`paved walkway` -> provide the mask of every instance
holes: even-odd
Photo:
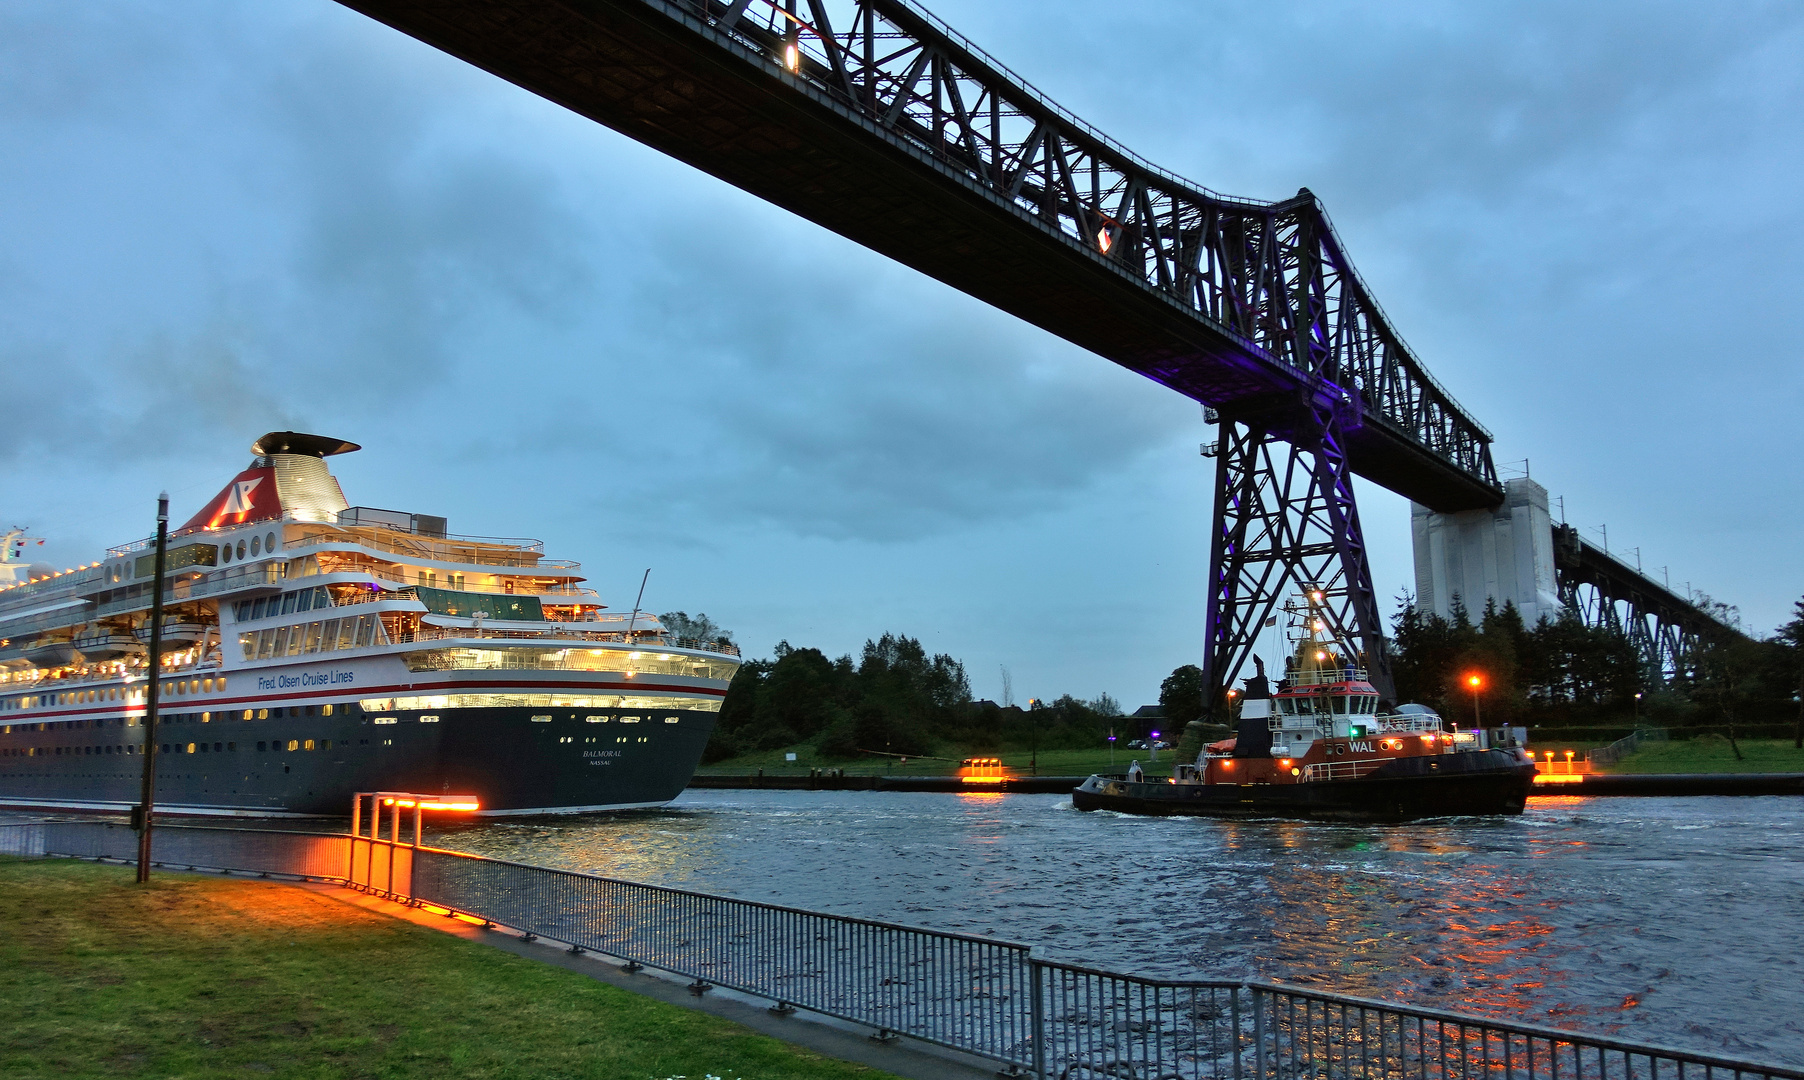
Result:
[[[993,1080],[998,1074],[997,1064],[903,1038],[881,1043],[871,1038],[871,1028],[806,1013],[774,1015],[765,1000],[717,988],[699,995],[689,990],[686,980],[645,969],[629,975],[617,962],[589,953],[574,955],[564,946],[541,939],[529,942],[513,931],[483,928],[480,922],[463,917],[449,917],[377,898],[341,886],[297,881],[293,884],[347,904],[411,922],[547,964],[551,964],[645,997],[726,1018],[760,1033],[835,1059],[866,1065],[911,1080]]]

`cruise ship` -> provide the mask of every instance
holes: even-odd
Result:
[[[344,815],[355,792],[392,791],[475,796],[484,815],[539,815],[658,806],[674,798],[692,777],[740,658],[731,642],[684,639],[646,613],[608,611],[575,562],[548,559],[537,540],[452,535],[443,517],[349,505],[325,459],[361,448],[352,443],[305,433],[274,432],[252,445],[253,462],[167,540],[161,657],[149,656],[155,539],[113,548],[97,563],[55,573],[19,561],[17,538],[8,538],[0,565],[0,809],[122,811],[138,802],[143,765],[147,685],[161,679],[156,763],[158,813],[268,817]]]

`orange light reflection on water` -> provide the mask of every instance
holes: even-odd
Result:
[[[1271,957],[1292,971],[1311,971],[1315,977],[1289,977],[1352,995],[1411,1000],[1508,1019],[1548,1011],[1550,986],[1557,988],[1566,978],[1554,963],[1558,953],[1554,927],[1525,902],[1532,892],[1527,881],[1478,861],[1482,853],[1427,829],[1404,827],[1367,833],[1338,853],[1322,852],[1319,831],[1303,863],[1269,877],[1269,900],[1261,912],[1270,930]],[[1298,847],[1309,826],[1263,825],[1281,834],[1284,848]],[[1396,856],[1413,857],[1417,867],[1397,872]],[[1360,851],[1388,852],[1384,861],[1362,859]]]

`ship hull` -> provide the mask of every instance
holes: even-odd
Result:
[[[1129,781],[1121,777],[1092,776],[1073,791],[1073,805],[1081,811],[1103,810],[1150,816],[1200,816],[1224,818],[1288,818],[1356,822],[1396,822],[1448,816],[1507,816],[1522,814],[1534,776],[1534,767],[1500,751],[1406,757],[1390,763],[1381,771],[1365,778],[1304,783],[1210,784]]]
[[[277,719],[196,721],[200,714],[176,714],[158,726],[157,803],[158,814],[262,817],[345,816],[355,792],[394,791],[477,796],[484,815],[558,814],[657,806],[673,800],[688,783],[715,724],[716,712],[679,709],[647,710],[498,707],[333,716],[295,715]],[[20,724],[0,738],[0,809],[118,812],[138,803],[143,766],[142,727],[53,725],[46,731]]]

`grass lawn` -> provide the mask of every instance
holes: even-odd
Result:
[[[344,904],[306,890],[267,882],[161,875],[146,888],[133,884],[131,869],[71,861],[0,859],[0,1077],[382,1077],[700,1079],[881,1078],[890,1074],[819,1057],[723,1020],[643,998],[571,973]]]
[[[812,745],[803,744],[779,750],[750,754],[701,767],[697,772],[703,775],[737,775],[754,773],[761,769],[769,775],[806,773],[813,768],[843,769],[848,775],[950,775],[956,771],[960,761],[947,758],[912,758],[863,757],[855,759],[831,759],[820,756]],[[1116,751],[1112,767],[1109,750],[1039,750],[1037,775],[1063,776],[1126,771],[1131,760],[1138,759],[1148,774],[1169,775],[1175,754],[1172,750],[1160,750],[1157,763],[1150,762],[1148,751],[1126,749],[1124,738],[1120,749]],[[1029,776],[1032,752],[1012,750],[988,756],[1000,757],[1007,766]],[[785,752],[798,754],[795,762],[784,761]]]
[[[1614,766],[1600,771],[1616,773],[1655,774],[1715,773],[1804,773],[1804,750],[1795,749],[1791,740],[1755,739],[1737,740],[1745,760],[1737,760],[1726,737],[1713,736],[1651,744]]]

